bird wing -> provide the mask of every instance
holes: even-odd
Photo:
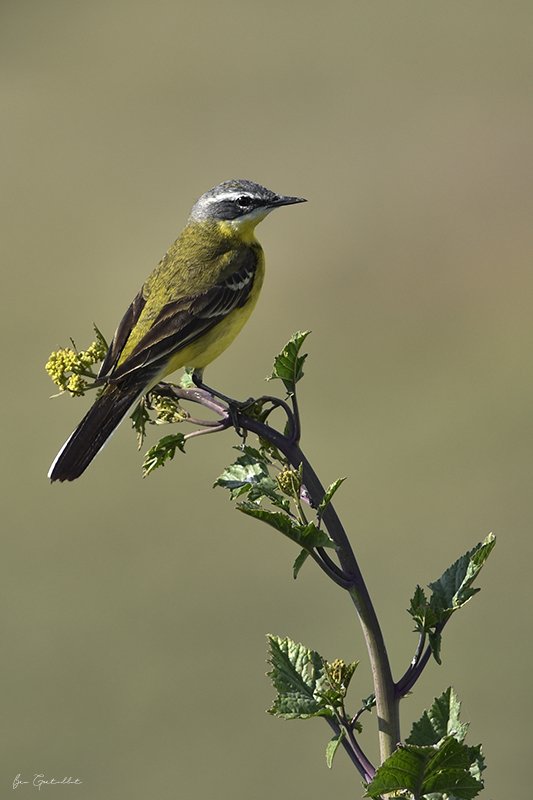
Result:
[[[232,311],[243,306],[246,302],[253,286],[257,265],[257,255],[254,249],[248,249],[238,270],[219,283],[202,292],[180,298],[164,305],[146,333],[123,361],[116,364],[132,330],[139,319],[146,302],[141,291],[134,300],[120,323],[98,377],[114,383],[133,371],[160,360],[190,344],[215,326]]]
[[[118,360],[126,342],[133,328],[138,320],[143,309],[146,304],[146,301],[143,295],[143,287],[139,292],[124,315],[117,329],[98,374],[98,381],[103,381],[112,371],[114,366]]]

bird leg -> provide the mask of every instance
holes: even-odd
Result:
[[[230,411],[232,408],[238,411],[243,411],[255,403],[255,400],[252,396],[245,401],[240,401],[230,398],[206,385],[203,381],[203,369],[195,369],[192,375],[192,380],[196,387],[205,391],[217,398],[228,404]]]

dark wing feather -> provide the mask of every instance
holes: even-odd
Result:
[[[116,331],[110,346],[98,374],[98,379],[104,379],[109,375],[117,361],[124,346],[146,303],[143,293],[143,289],[141,289],[124,315]]]
[[[185,297],[165,305],[149,330],[124,361],[114,369],[108,380],[115,382],[135,370],[164,358],[177,350],[190,344],[215,326],[225,317],[234,310],[241,307],[246,303],[253,285],[257,262],[257,254],[251,249],[247,252],[240,269],[223,281],[200,293]],[[129,323],[124,321],[137,301],[134,301],[117,331],[116,337],[123,326],[125,330]],[[124,345],[127,335],[121,346],[121,350]],[[127,332],[131,331],[132,324]]]

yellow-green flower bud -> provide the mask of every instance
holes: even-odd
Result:
[[[280,489],[283,493],[290,497],[295,497],[299,496],[301,485],[301,481],[299,473],[286,466],[277,476],[277,482]]]
[[[72,396],[82,396],[84,393],[87,386],[87,382],[80,376],[75,374],[70,377],[67,382],[66,387],[69,392]]]

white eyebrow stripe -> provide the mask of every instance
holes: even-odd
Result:
[[[244,196],[248,197],[253,198],[253,195],[248,192],[244,191],[236,191],[232,192],[228,192],[223,194],[218,194],[205,198],[205,202],[211,202],[209,203],[218,202],[224,200],[234,200],[240,197]]]

